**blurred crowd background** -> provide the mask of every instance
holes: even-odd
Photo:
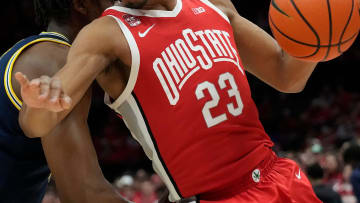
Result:
[[[248,75],[253,97],[259,109],[260,117],[268,134],[276,144],[275,149],[280,156],[291,158],[297,162],[308,175],[318,196],[326,203],[360,203],[360,89],[358,72],[360,57],[360,49],[359,38],[353,46],[342,56],[332,61],[319,64],[309,81],[304,91],[298,94],[287,94],[279,93],[250,75]],[[131,137],[122,120],[103,104],[103,92],[95,85],[95,91],[89,120],[89,124],[100,163],[107,179],[115,185],[123,195],[136,202],[143,203],[151,203],[156,202],[164,187],[159,177],[153,173],[150,162],[145,156],[141,148]],[[4,52],[19,40],[27,36],[39,33],[42,29],[35,24],[32,0],[13,0],[4,3],[0,9],[0,19],[7,19],[1,21],[0,44],[0,53]],[[237,8],[240,14],[269,32],[267,13],[270,1],[237,1]],[[50,184],[47,194],[44,199],[43,203],[60,203],[57,197],[54,184]]]

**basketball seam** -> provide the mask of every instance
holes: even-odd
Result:
[[[318,47],[322,48],[325,47],[329,47],[340,46],[347,43],[348,42],[354,39],[357,35],[357,33],[356,33],[351,37],[348,39],[336,44],[326,45],[316,45],[310,44],[303,42],[297,40],[292,38],[286,34],[281,31],[276,25],[273,21],[270,15],[269,20],[270,18],[270,22],[277,31],[286,38],[296,43],[306,46],[315,47],[313,48]],[[296,56],[294,57],[300,58],[304,58],[311,57],[312,55],[310,56]]]
[[[345,34],[345,32],[347,28],[350,23],[351,19],[353,15],[354,5],[354,0],[352,0],[352,6],[351,10],[350,15],[346,24],[344,28],[340,37],[339,42],[340,42],[338,46],[338,51],[341,55],[343,52],[341,50],[341,43],[343,38]]]
[[[325,0],[327,1],[328,12],[329,18],[329,45],[331,45],[332,41],[333,30],[332,17],[331,8],[329,0]],[[327,50],[326,54],[323,60],[324,62],[328,57],[330,52],[331,46],[329,46]]]
[[[302,14],[297,6],[294,1],[295,0],[290,0],[290,1],[299,15],[308,26],[314,34],[317,39],[318,44],[316,45],[310,44],[296,40],[296,39],[292,38],[284,33],[277,27],[272,18],[270,14],[269,18],[270,22],[277,31],[282,35],[289,40],[299,44],[312,47],[317,48],[314,53],[311,54],[306,56],[296,56],[294,57],[301,58],[306,58],[311,57],[318,53],[321,47],[322,48],[328,48],[328,50],[323,60],[326,60],[329,54],[331,47],[337,46],[338,47],[338,51],[341,55],[343,53],[341,50],[341,45],[345,44],[352,40],[357,36],[358,32],[351,36],[349,39],[343,40],[343,38],[353,15],[354,7],[354,0],[352,0],[352,7],[350,15],[348,20],[342,32],[341,37],[338,43],[332,44],[333,27],[332,22],[332,16],[331,11],[330,2],[331,1],[327,0],[329,16],[329,25],[330,31],[329,44],[327,45],[321,45],[320,37],[316,31],[312,26]]]
[[[294,0],[290,0],[290,1],[297,12],[298,14],[308,26],[315,35],[315,36],[317,40],[317,48],[314,53],[308,56],[305,57],[311,57],[317,54],[319,51],[321,47],[320,45],[321,43],[320,38],[317,32],[316,31],[303,15],[300,11],[296,4],[295,4]]]
[[[280,8],[275,1],[276,0],[272,0],[271,2],[271,6],[275,8],[277,10],[284,15],[288,17],[290,17],[287,13]]]
[[[270,15],[269,20],[270,18],[270,22],[277,31],[286,38],[293,42],[307,46],[314,47],[318,47],[315,45],[313,45],[302,42],[292,38],[284,33],[276,26],[271,17]],[[315,54],[310,54],[312,55],[304,56],[296,56],[294,57],[301,58],[305,58],[313,56]]]

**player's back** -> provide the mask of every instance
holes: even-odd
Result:
[[[39,35],[32,36],[22,40],[16,44],[4,54],[0,59],[1,86],[0,91],[0,143],[0,203],[40,203],[45,192],[48,180],[50,174],[42,148],[40,139],[32,139],[25,137],[18,123],[18,116],[22,103],[12,88],[11,79],[14,74],[12,71],[16,61],[23,52],[23,51],[37,43],[42,42],[52,42],[64,44],[68,44],[66,38],[56,33],[42,33]]]

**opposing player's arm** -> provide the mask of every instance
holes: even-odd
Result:
[[[302,90],[310,76],[316,66],[316,63],[301,61],[289,55],[283,51],[274,38],[273,38],[263,30],[248,20],[240,16],[231,1],[232,0],[209,0],[227,15],[233,28],[236,44],[246,70],[276,89],[283,92],[298,92]]]
[[[49,82],[49,78],[42,77],[42,75],[54,75],[65,62],[69,48],[66,45],[58,44],[51,42],[43,42],[30,47],[23,52],[17,60],[13,69],[13,73],[21,72],[28,76],[22,79],[26,81],[28,77],[32,82],[27,84],[25,88],[21,87],[19,83],[15,81],[14,76],[12,79],[12,85],[17,96],[24,101],[23,94],[26,88],[33,88],[38,86],[40,79],[48,83]],[[57,117],[45,120],[41,123],[35,121],[48,116],[57,116],[57,115],[48,113],[36,108],[32,108],[31,114],[27,114],[29,109],[25,101],[23,102],[19,117],[19,123],[26,136],[30,137],[34,137],[34,134],[47,134],[50,132],[45,128],[50,125],[55,121]],[[48,88],[50,86],[40,85],[44,87]]]
[[[103,17],[94,21],[83,29],[76,38],[70,51],[68,56],[66,65],[47,82],[50,86],[45,84],[41,78],[35,79],[41,81],[27,81],[23,74],[19,73],[16,76],[22,87],[22,95],[27,106],[22,111],[20,121],[23,125],[28,125],[26,128],[30,137],[41,137],[47,135],[59,123],[63,120],[80,100],[95,79],[97,75],[101,72],[112,62],[117,59],[131,60],[129,56],[130,50],[122,32],[118,27],[117,22],[110,17]],[[132,62],[126,61],[129,65]],[[68,101],[71,96],[71,102]]]
[[[91,94],[89,90],[82,99],[69,115],[60,123],[50,135],[41,138],[44,151],[46,158],[54,179],[62,202],[69,202],[97,203],[101,202],[108,203],[118,203],[127,202],[119,194],[116,190],[103,176],[91,138],[87,123],[87,117],[90,104]]]
[[[63,202],[73,202],[96,203],[100,202],[115,203],[121,203],[126,202],[105,179],[99,166],[95,150],[92,142],[87,124],[87,120],[91,97],[91,91],[88,91],[79,103],[74,109],[49,135],[42,138],[42,144],[47,161],[52,174],[56,181],[57,188],[60,194],[60,197]],[[53,75],[64,65],[69,48],[68,47],[50,42],[43,42],[26,50],[18,59],[14,67],[14,71],[20,71],[27,75],[30,79],[37,78],[43,75]],[[19,83],[18,85],[13,78],[12,82],[15,94],[21,98]]]

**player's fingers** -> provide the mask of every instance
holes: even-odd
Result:
[[[29,84],[30,89],[38,89],[40,85],[41,82],[42,81],[38,78],[31,80]]]
[[[45,99],[48,98],[50,90],[50,88],[51,78],[47,76],[41,76],[40,79],[40,94],[39,98],[41,99]]]
[[[53,79],[50,84],[50,102],[53,102],[54,103],[59,101],[60,95],[62,91],[61,86],[61,81],[58,79]]]
[[[65,110],[70,109],[72,104],[72,99],[68,96],[62,93],[60,100],[61,105],[64,111]]]
[[[17,80],[21,86],[22,87],[27,87],[29,83],[29,81],[26,76],[27,75],[22,74],[24,73],[18,72],[15,74],[16,81]]]

